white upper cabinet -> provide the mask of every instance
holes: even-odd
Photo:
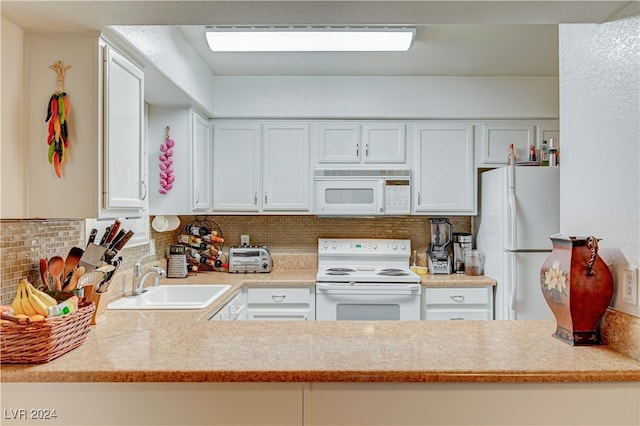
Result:
[[[404,163],[406,159],[406,148],[405,127],[404,123],[371,122],[357,123],[319,123],[318,128],[318,163]]]
[[[137,65],[95,33],[34,32],[26,35],[27,50],[25,65],[27,93],[26,101],[27,155],[25,159],[27,216],[47,218],[94,218],[139,217],[146,215],[145,200],[149,190],[146,180],[146,165],[144,148],[143,99],[144,80],[142,71]],[[62,166],[62,178],[57,178],[47,158],[47,125],[44,121],[49,97],[56,89],[56,74],[48,67],[62,58],[67,68],[63,86],[69,101],[68,123],[69,143]]]
[[[302,213],[310,211],[310,182],[311,174],[309,164],[309,125],[305,123],[271,122],[262,123],[240,122],[222,122],[214,122],[213,183],[213,210],[219,212],[262,212],[273,213],[277,212]]]
[[[152,215],[187,215],[196,212],[205,212],[211,209],[212,185],[212,126],[207,118],[191,108],[183,107],[151,105],[149,131],[151,143],[149,156],[151,170],[150,193],[150,211]],[[173,177],[172,188],[161,193],[160,176],[162,164],[171,168]],[[166,152],[161,151],[160,147],[167,142],[167,135],[174,142],[170,165],[166,161]]]
[[[356,163],[360,162],[360,124],[354,123],[321,123],[318,127],[319,134],[318,147],[318,161],[321,163]]]
[[[365,123],[362,127],[362,143],[363,147],[362,156],[363,163],[404,163],[406,159],[405,152],[406,145],[405,132],[405,125],[402,123]]]
[[[213,207],[214,211],[231,212],[258,212],[260,208],[259,201],[260,197],[261,155],[261,126],[257,124],[214,122],[213,158]]]
[[[213,146],[212,141],[212,126],[207,118],[192,110],[191,114],[192,126],[191,149],[192,195],[192,210],[197,211],[206,211],[211,209],[212,201],[212,192],[211,188],[212,184],[212,170],[211,166]]]
[[[143,141],[144,75],[140,68],[109,45],[104,45],[105,64],[104,69],[105,92],[104,104],[105,187],[104,200],[106,209],[119,209],[142,208],[149,189],[147,183],[143,178],[145,174],[143,169],[144,163]]]
[[[506,165],[510,144],[514,145],[517,162],[529,161],[530,146],[534,146],[538,156],[543,141],[553,137],[558,143],[559,121],[528,121],[506,121],[486,122],[479,124],[477,136],[479,140],[477,156],[477,167],[498,167]]]
[[[434,122],[415,125],[416,151],[414,195],[414,212],[424,214],[472,215],[476,214],[476,171],[474,165],[474,152],[473,125],[465,123]]]
[[[264,211],[310,211],[310,202],[309,131],[309,124],[302,124],[275,123],[263,125],[263,137],[262,156],[263,164],[262,187],[263,192],[262,205]]]

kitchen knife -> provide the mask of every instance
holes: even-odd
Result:
[[[106,261],[110,261],[126,244],[129,240],[133,237],[134,233],[132,230],[129,230],[112,249],[108,250],[105,255],[105,259]]]
[[[111,243],[117,234],[120,227],[121,223],[120,221],[116,219],[111,227],[109,234],[107,238],[106,243]]]
[[[99,244],[100,246],[104,246],[110,233],[111,227],[112,226],[107,226],[103,235],[101,239]]]
[[[93,228],[92,228],[90,232],[90,235],[87,242],[87,245],[94,242],[97,235],[97,229]]]
[[[126,233],[126,231],[122,229],[120,229],[120,230],[118,233],[112,240],[109,244],[108,247],[109,250],[113,250],[113,249],[120,241],[124,236]]]

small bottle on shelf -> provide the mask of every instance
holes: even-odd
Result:
[[[516,156],[514,146],[513,144],[510,144],[509,151],[507,158],[507,164],[508,166],[515,165],[516,161]]]
[[[536,162],[537,160],[537,155],[535,145],[531,145],[530,148],[529,152],[529,156],[528,160],[531,162]]]
[[[549,142],[549,146],[548,165],[554,167],[560,166],[559,165],[558,152],[558,148],[555,146],[554,139],[550,137]]]
[[[549,152],[549,146],[547,140],[542,140],[542,145],[540,149],[540,165],[543,166],[548,166],[549,164],[549,160],[548,156]]]

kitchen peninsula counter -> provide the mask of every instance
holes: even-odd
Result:
[[[278,322],[244,321],[234,322],[206,321],[235,291],[245,285],[313,285],[315,273],[304,271],[282,271],[269,274],[202,274],[186,279],[187,283],[231,283],[232,287],[226,296],[207,309],[191,311],[140,311],[108,310],[106,320],[92,327],[83,345],[55,360],[41,365],[22,365],[2,364],[2,382],[406,382],[511,383],[534,382],[640,382],[640,363],[606,346],[573,347],[552,337],[555,321],[454,321],[356,322],[338,321]],[[178,280],[164,280],[164,283],[178,283]]]

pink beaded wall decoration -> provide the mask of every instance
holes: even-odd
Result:
[[[163,195],[167,194],[173,187],[175,179],[173,167],[173,152],[175,143],[173,139],[170,138],[170,129],[167,125],[165,136],[165,142],[160,145],[159,166],[160,171],[159,174],[159,179],[160,187],[158,192]]]

